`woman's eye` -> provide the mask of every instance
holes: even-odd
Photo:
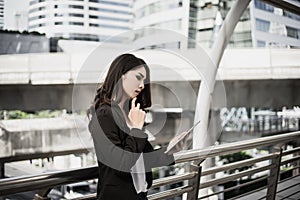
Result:
[[[141,80],[143,78],[140,76],[136,76],[137,80]]]

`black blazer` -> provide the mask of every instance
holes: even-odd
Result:
[[[168,155],[164,153],[165,147],[154,151],[152,145],[148,142],[147,137],[143,130],[133,128],[130,130],[127,125],[121,110],[117,104],[113,103],[111,105],[103,104],[96,110],[92,111],[92,118],[89,124],[89,130],[91,132],[98,161],[99,173],[97,191],[97,198],[101,200],[135,200],[138,198],[133,183],[130,170],[135,163],[142,152],[143,152],[144,164],[146,173],[147,189],[152,185],[152,175],[151,168],[156,167],[174,164],[174,159],[173,155]]]

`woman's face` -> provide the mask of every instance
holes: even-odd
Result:
[[[144,82],[146,78],[146,71],[144,67],[142,66],[137,68],[136,68],[129,71],[123,75],[122,76],[122,86],[126,96],[127,94],[127,98],[131,98],[131,99],[139,95],[139,94],[144,88]]]

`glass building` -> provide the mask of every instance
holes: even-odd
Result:
[[[211,47],[226,16],[231,7],[235,2],[235,0],[150,0],[136,0],[134,4],[135,22],[133,26],[137,28],[150,27],[162,28],[180,32],[189,38],[188,47],[193,48],[197,43],[204,47],[209,48]],[[300,48],[300,26],[299,15],[275,7],[258,0],[253,0],[243,14],[234,31],[229,43],[229,47],[273,47],[296,48]],[[150,34],[146,31],[141,31],[137,36],[140,37]],[[300,1],[294,1],[295,4],[300,6]]]
[[[78,40],[99,41],[103,41],[113,36],[113,42],[121,42],[129,38],[119,37],[117,35],[132,29],[132,20],[133,16],[132,11],[132,0],[124,0],[120,1],[116,0],[30,0],[29,5],[29,31],[37,31],[45,34],[49,37],[64,38]]]

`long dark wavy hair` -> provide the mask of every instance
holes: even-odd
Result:
[[[143,66],[146,71],[146,77],[145,81],[144,88],[138,96],[136,102],[140,104],[140,108],[143,109],[151,106],[152,102],[151,102],[150,79],[150,73],[149,68],[143,59],[138,58],[131,54],[122,54],[115,58],[111,64],[104,82],[97,90],[97,92],[93,102],[93,106],[95,110],[103,104],[107,104],[111,105],[112,101],[119,103],[123,94],[122,79],[121,77],[127,72],[133,69],[138,68]],[[124,104],[130,107],[131,103],[128,102]],[[125,111],[127,111],[131,108],[125,108]]]

